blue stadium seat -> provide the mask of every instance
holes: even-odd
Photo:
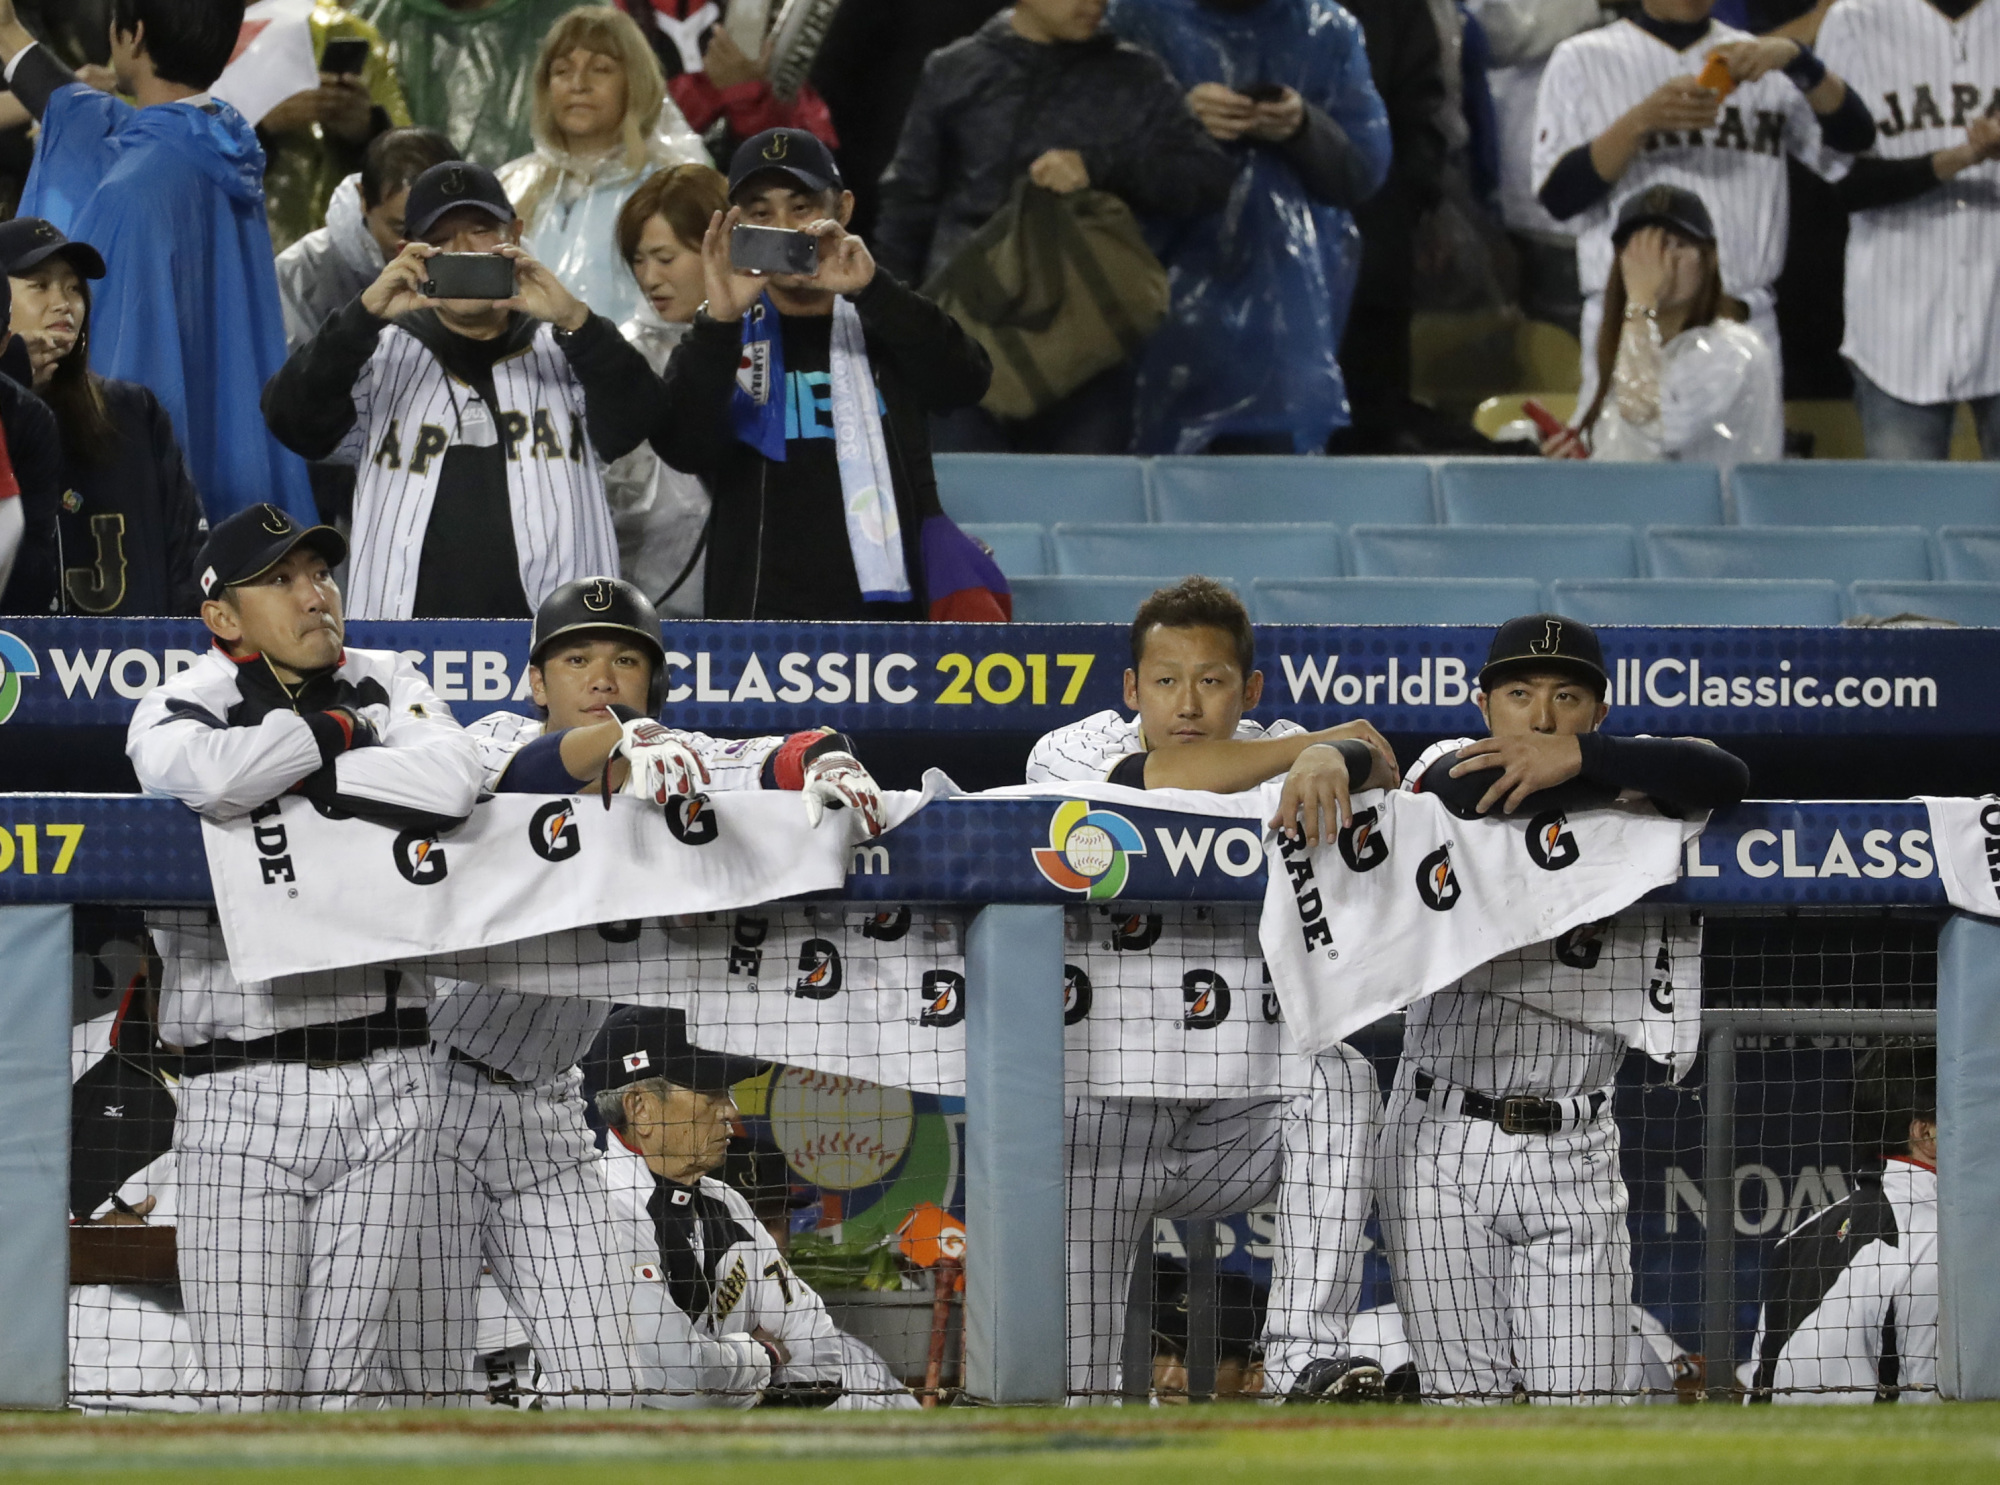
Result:
[[[1178,581],[1178,576],[1128,577],[1087,575],[1031,577],[1009,582],[1013,592],[1012,618],[1018,622],[1100,622],[1129,624],[1139,604],[1151,593]],[[1233,578],[1215,579],[1234,590],[1240,587]]]
[[[1854,460],[1816,460],[1735,466],[1729,478],[1740,526],[1818,526],[1919,525],[1933,531],[1950,526],[2000,526],[2000,466],[1970,463],[1895,463]]]
[[[1576,525],[1572,526],[1450,526],[1434,528],[1357,525],[1349,534],[1354,573],[1361,576],[1467,578],[1511,577],[1542,581],[1560,578],[1628,578],[1640,575],[1634,532],[1628,526]]]
[[[1056,573],[1175,574],[1230,572],[1273,577],[1340,576],[1346,571],[1340,527],[1320,524],[1267,525],[1211,523],[1160,524],[1137,527],[1062,523],[1052,529]]]
[[[1532,524],[1720,525],[1723,520],[1722,486],[1715,466],[1689,463],[1625,463],[1504,458],[1445,461],[1439,469],[1439,485],[1443,519],[1449,525]]]
[[[1117,456],[974,454],[936,455],[934,459],[943,509],[959,523],[1052,523],[1065,520],[1142,522],[1147,520],[1144,467],[1139,459]]]
[[[1541,584],[1529,579],[1496,578],[1474,579],[1356,577],[1315,579],[1257,579],[1252,584],[1252,613],[1259,623],[1390,624],[1464,624],[1497,625],[1515,616],[1540,612],[1544,607]]]
[[[1844,584],[1861,579],[1925,581],[1933,577],[1929,534],[1918,526],[1885,527],[1764,527],[1724,528],[1652,527],[1645,533],[1651,576],[1684,578],[1821,578]]]
[[[1887,618],[1906,613],[1945,620],[1968,627],[2000,627],[2000,583],[1961,582],[1899,583],[1862,581],[1850,585],[1852,615]]]
[[[1039,524],[1021,523],[970,523],[961,527],[966,533],[986,543],[1004,574],[1009,578],[1047,575],[1051,569],[1047,547],[1047,529]]]
[[[1148,477],[1152,519],[1162,522],[1269,522],[1429,524],[1435,520],[1432,471],[1428,462],[1413,458],[1337,458],[1269,456],[1173,456],[1150,459]]]
[[[1957,582],[1977,582],[2000,581],[2000,526],[1979,528],[1973,527],[1943,528],[1938,533],[1942,564],[1942,579]]]
[[[1607,581],[1560,581],[1550,584],[1552,611],[1592,624],[1623,625],[1754,625],[1833,626],[1841,623],[1843,616],[1840,585],[1827,580],[1779,580],[1651,578]]]

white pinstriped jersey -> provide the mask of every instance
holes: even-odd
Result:
[[[1676,185],[1699,194],[1715,223],[1720,271],[1727,291],[1740,298],[1774,284],[1785,258],[1788,222],[1787,154],[1818,170],[1826,169],[1818,122],[1800,89],[1782,73],[1772,72],[1729,93],[1713,130],[1653,133],[1605,199],[1562,224],[1576,233],[1580,283],[1586,295],[1602,294],[1613,260],[1611,233],[1623,201],[1657,183]],[[1565,40],[1551,56],[1538,96],[1533,176],[1538,191],[1562,156],[1592,140],[1669,79],[1698,74],[1708,53],[1726,43],[1752,39],[1748,34],[1714,22],[1703,38],[1681,53],[1627,20]]]
[[[1146,750],[1137,718],[1127,718],[1115,709],[1107,709],[1052,731],[1040,739],[1032,749],[1026,766],[1025,783],[1034,784],[1049,782],[1104,782],[1111,768],[1124,757]],[[1240,722],[1234,735],[1237,740],[1290,737],[1306,731],[1300,725],[1287,721],[1274,722],[1269,728],[1247,718]]]
[[[1911,201],[1850,214],[1848,230],[1843,353],[1882,389],[1907,402],[1939,403],[2000,393],[2000,163],[1987,160]],[[1816,48],[1870,109],[1877,123],[1876,155],[1889,160],[1923,156],[1963,143],[1968,122],[2000,111],[2000,7],[1978,3],[1956,22],[1923,0],[1843,0],[1829,11]]]
[[[1690,1065],[1699,1024],[1700,930],[1690,911],[1643,905],[1498,957],[1446,989],[1412,1003],[1406,1015],[1403,1060],[1451,1084],[1491,1094],[1566,1097],[1609,1087],[1628,1046],[1634,1042],[1633,991],[1651,996],[1667,1046],[1642,1048],[1680,1074]],[[1473,742],[1473,738],[1441,740],[1423,753],[1407,773],[1403,788],[1414,789],[1428,767]]]
[[[547,324],[540,325],[528,346],[493,365],[497,409],[487,409],[472,387],[448,374],[428,348],[403,328],[392,323],[381,330],[376,348],[352,392],[356,421],[332,457],[357,469],[346,607],[349,619],[411,618],[423,545],[446,452],[455,444],[489,446],[496,438],[505,451],[509,505],[522,586],[531,610],[564,582],[618,570],[618,551],[598,456],[586,432],[584,392]]]

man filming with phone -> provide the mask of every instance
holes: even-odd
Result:
[[[925,564],[925,521],[941,515],[930,451],[928,415],[978,402],[991,378],[988,358],[947,313],[878,267],[864,242],[845,229],[855,203],[825,145],[805,130],[782,128],[755,135],[736,150],[729,173],[729,211],[714,213],[702,244],[706,302],[664,372],[667,397],[650,441],[671,467],[699,475],[712,495],[703,611],[711,618],[916,619],[927,616],[932,589],[943,591],[948,574]]]
[[[350,618],[528,617],[549,593],[568,581],[617,568],[616,540],[602,482],[602,466],[640,444],[657,414],[661,383],[640,354],[518,245],[523,224],[493,172],[471,162],[449,161],[426,170],[411,186],[404,216],[407,239],[376,280],[295,352],[263,392],[264,417],[282,443],[306,457],[354,464],[357,474],[347,592]]]

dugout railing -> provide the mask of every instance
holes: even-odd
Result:
[[[1942,1314],[1940,1389],[1949,1398],[2000,1398],[2000,1291],[1990,1283],[2000,1225],[2000,923],[1948,913],[1921,803],[1898,802],[1749,803],[1717,816],[1688,851],[1681,882],[1660,896],[1713,914],[1704,1064],[1687,1081],[1701,1114],[1699,1169],[1669,1182],[1683,1222],[1702,1201],[1695,1321],[1678,1327],[1683,1344],[1706,1355],[1709,1391],[1727,1392],[1755,1320],[1756,1249],[1744,1244],[1743,1175],[1737,1156],[1747,1140],[1743,1058],[1775,1039],[1859,1045],[1884,1037],[1936,1039],[1939,1051]],[[1065,894],[1032,867],[1032,850],[1048,841],[1052,799],[943,799],[856,856],[843,897],[865,904],[950,903],[966,909],[964,1205],[968,1230],[964,1393],[991,1402],[1052,1402],[1064,1396],[1064,1029],[1061,997],[1024,989],[1063,983]],[[0,1100],[0,1405],[64,1406],[72,904],[201,904],[210,900],[200,832],[194,817],[174,802],[116,796],[0,795]],[[1263,861],[1215,851],[1191,868],[1158,852],[1135,862],[1126,900],[1170,904],[1261,902]],[[1868,871],[1821,876],[1838,837]],[[1194,823],[1167,811],[1130,811],[1146,833]],[[1719,974],[1718,927],[1749,924],[1730,939],[1730,963],[1758,968]],[[1853,926],[1893,926],[1895,943],[1856,941]],[[1188,1244],[1192,1282],[1202,1283],[1204,1235]],[[1774,1235],[1767,1203],[1750,1224],[1759,1240]],[[1190,1355],[1191,1380],[1202,1381],[1204,1357]],[[1200,1343],[1206,1320],[1192,1318],[1189,1342]]]

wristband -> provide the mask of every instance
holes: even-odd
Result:
[[[337,709],[309,714],[303,717],[319,750],[323,765],[329,764],[352,747],[354,734],[353,720]]]
[[[832,751],[853,752],[853,744],[845,735],[830,728],[821,728],[790,734],[766,764],[767,786],[790,791],[803,790],[805,768],[819,756]]]
[[[1828,68],[1804,42],[1795,42],[1799,54],[1784,66],[1783,72],[1803,92],[1811,92],[1827,76]]]

